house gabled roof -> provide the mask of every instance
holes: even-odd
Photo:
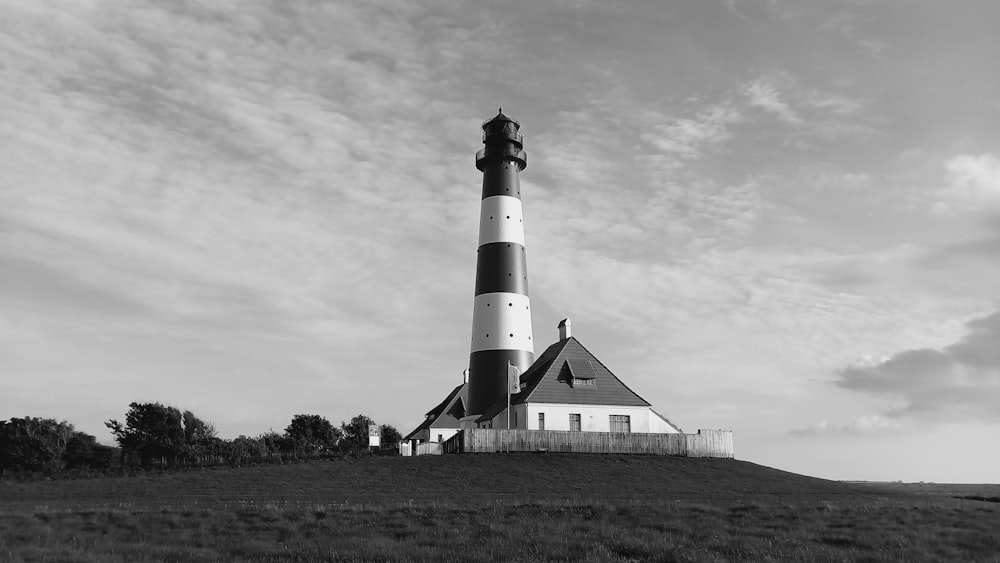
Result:
[[[430,428],[458,428],[460,424],[460,419],[465,416],[464,399],[467,383],[463,383],[452,390],[442,402],[426,413],[424,421],[415,429],[402,439],[409,440],[423,430]]]
[[[570,337],[549,346],[520,377],[522,391],[511,396],[511,404],[534,403],[589,404],[624,406],[650,406],[650,404],[635,393],[616,376],[574,337]],[[490,420],[506,408],[506,397],[495,403],[482,414],[478,421]]]

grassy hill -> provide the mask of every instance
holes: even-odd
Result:
[[[737,460],[680,458],[647,456],[568,454],[551,453],[547,454],[471,454],[456,456],[422,456],[414,458],[367,458],[242,468],[224,468],[149,476],[49,482],[35,482],[0,485],[0,499],[7,503],[70,505],[99,502],[159,506],[165,503],[257,501],[374,504],[406,500],[446,502],[463,505],[506,500],[515,501],[603,500],[630,501],[671,498],[681,500],[758,498],[781,496],[813,499],[850,495],[871,496],[879,494],[865,487],[807,477]]]
[[[807,477],[736,460],[549,453],[371,458],[189,472],[138,477],[0,484],[0,561],[192,561],[369,560],[458,561],[529,560],[594,561],[620,560],[707,561],[751,560],[996,561],[1000,553],[1000,516],[995,503],[947,503],[878,485],[842,483]]]

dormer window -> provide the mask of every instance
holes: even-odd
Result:
[[[574,388],[596,388],[597,376],[591,361],[578,359],[567,359],[564,364],[560,374],[560,379],[567,382]]]

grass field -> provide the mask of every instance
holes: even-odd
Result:
[[[609,561],[695,561],[772,560],[819,561],[1000,561],[1000,504],[953,499],[951,495],[998,497],[1000,486],[963,486],[955,491],[940,484],[922,491],[906,485],[833,482],[796,475],[736,460],[558,454],[475,455],[356,459],[123,478],[0,484],[0,561],[287,561],[334,560],[357,561]]]

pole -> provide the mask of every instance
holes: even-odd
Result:
[[[511,363],[509,360],[507,363],[507,386],[506,384],[507,392],[507,414],[508,430],[512,429],[511,428],[511,385],[510,381]]]

